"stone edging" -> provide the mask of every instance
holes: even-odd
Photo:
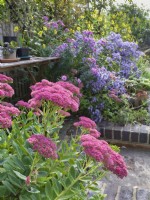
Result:
[[[131,145],[131,144],[135,145],[136,144],[140,144],[145,146],[149,146],[150,148],[150,126],[142,125],[128,125],[122,126],[116,125],[112,123],[107,122],[103,122],[99,124],[98,123],[99,130],[101,133],[101,137],[102,137],[107,140],[110,141],[117,143],[117,142],[126,143]]]

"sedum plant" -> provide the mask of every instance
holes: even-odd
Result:
[[[95,122],[86,117],[80,117],[79,121],[74,123],[77,131],[74,136],[62,138],[60,132],[66,116],[70,116],[69,111],[76,112],[79,108],[79,99],[81,95],[79,88],[68,82],[59,81],[55,83],[44,80],[31,86],[31,98],[28,102],[20,101],[16,103],[19,109],[10,104],[4,102],[4,97],[11,97],[13,94],[13,90],[8,84],[12,79],[4,75],[0,75],[0,94],[1,98],[0,109],[0,155],[0,199],[15,200],[64,200],[93,199],[97,200],[104,199],[105,195],[101,194],[100,188],[98,188],[98,181],[104,177],[108,171],[112,171],[116,175],[121,178],[127,176],[127,169],[122,157],[116,152],[103,140],[99,140],[100,134],[97,129]]]

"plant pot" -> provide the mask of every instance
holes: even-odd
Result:
[[[3,41],[4,43],[7,42],[9,43],[13,41],[17,42],[17,37],[15,36],[3,36]]]
[[[16,50],[15,50],[11,53],[7,54],[3,54],[3,59],[16,59]]]
[[[17,48],[17,57],[21,58],[28,57],[29,57],[29,48],[27,47],[19,47],[21,48]]]

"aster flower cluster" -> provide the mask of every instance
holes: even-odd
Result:
[[[138,46],[136,43],[127,41],[123,41],[120,34],[117,34],[113,32],[106,38],[106,43],[104,47],[104,51],[108,51],[110,56],[109,58],[109,62],[115,62],[118,66],[119,70],[118,71],[122,77],[128,78],[131,75],[139,76],[139,72],[137,66],[136,67],[136,62],[143,54],[142,52],[138,50]]]
[[[55,143],[49,138],[48,138],[43,135],[39,134],[34,134],[36,135],[33,135],[29,138],[27,140],[32,146],[33,150],[38,152],[41,155],[46,158],[48,158],[57,159],[58,157],[57,153],[56,152],[57,148]]]
[[[44,25],[48,28],[56,29],[56,30],[60,27],[64,27],[65,26],[63,22],[61,20],[55,21],[49,21],[49,17],[47,16],[43,16]]]
[[[87,56],[88,55],[92,55],[96,50],[96,43],[93,37],[92,38],[93,34],[91,31],[84,31],[81,33],[77,31],[74,36],[75,36],[75,39],[67,39],[67,43],[63,43],[63,44],[57,47],[53,55],[54,56],[60,56],[66,51],[70,52],[73,56],[74,57],[80,57],[82,54],[82,57],[84,57],[83,55]]]
[[[107,142],[103,140],[99,140],[90,134],[86,134],[81,136],[81,144],[84,149],[84,152],[89,156],[93,158],[98,162],[102,162],[106,168],[107,169],[111,171],[119,177],[122,178],[127,176],[127,168],[125,163],[121,155],[120,155],[111,149]]]
[[[111,31],[110,35],[105,38],[102,38],[98,40],[95,40],[91,31],[84,31],[80,32],[76,31],[73,39],[67,39],[66,43],[64,43],[58,47],[54,53],[54,55],[62,57],[69,53],[69,57],[76,63],[78,62],[79,73],[78,77],[84,85],[83,91],[83,95],[86,96],[88,100],[91,104],[88,109],[92,117],[96,122],[100,122],[103,117],[103,108],[99,108],[100,103],[104,103],[103,106],[105,106],[105,102],[102,100],[97,100],[95,105],[91,99],[93,96],[98,96],[102,98],[102,94],[107,93],[108,97],[112,98],[116,102],[121,102],[121,95],[126,94],[125,82],[131,75],[136,77],[140,77],[140,72],[136,64],[137,60],[144,54],[138,50],[138,45],[133,42],[123,41],[120,34],[117,34]]]

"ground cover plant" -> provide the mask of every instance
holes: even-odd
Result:
[[[101,194],[100,188],[98,188],[98,181],[104,177],[109,170],[121,178],[127,176],[127,168],[121,155],[119,155],[117,147],[111,146],[105,141],[99,139],[100,133],[97,129],[95,122],[88,118],[83,116],[73,125],[77,128],[77,132],[73,137],[63,139],[60,134],[60,130],[66,117],[70,115],[70,111],[75,112],[79,109],[80,89],[69,82],[59,81],[55,83],[43,79],[42,81],[37,83],[31,87],[31,98],[27,103],[20,99],[15,106],[4,101],[6,97],[11,97],[15,93],[9,84],[13,81],[10,77],[0,74],[0,157],[0,198],[10,200],[31,200],[35,199],[44,200],[56,200],[71,199],[76,200],[81,199],[85,200],[87,198],[92,200],[96,200],[104,199],[105,195]],[[80,126],[80,133],[78,131]]]
[[[61,61],[52,73],[56,73],[56,77],[63,75],[61,79],[71,81],[81,87],[83,95],[81,101],[80,111],[86,115],[91,117],[95,122],[99,122],[103,119],[109,120],[121,124],[138,122],[143,123],[149,123],[149,115],[146,106],[146,101],[148,97],[147,91],[149,90],[150,83],[148,79],[142,78],[141,64],[146,61],[141,61],[144,54],[143,52],[139,51],[137,43],[125,41],[121,38],[121,35],[111,32],[107,37],[99,39],[100,40],[94,38],[93,32],[86,30],[84,31],[75,33],[73,38],[68,38],[65,43],[57,47],[53,55],[61,57]],[[146,85],[148,86],[144,88],[144,81]]]

